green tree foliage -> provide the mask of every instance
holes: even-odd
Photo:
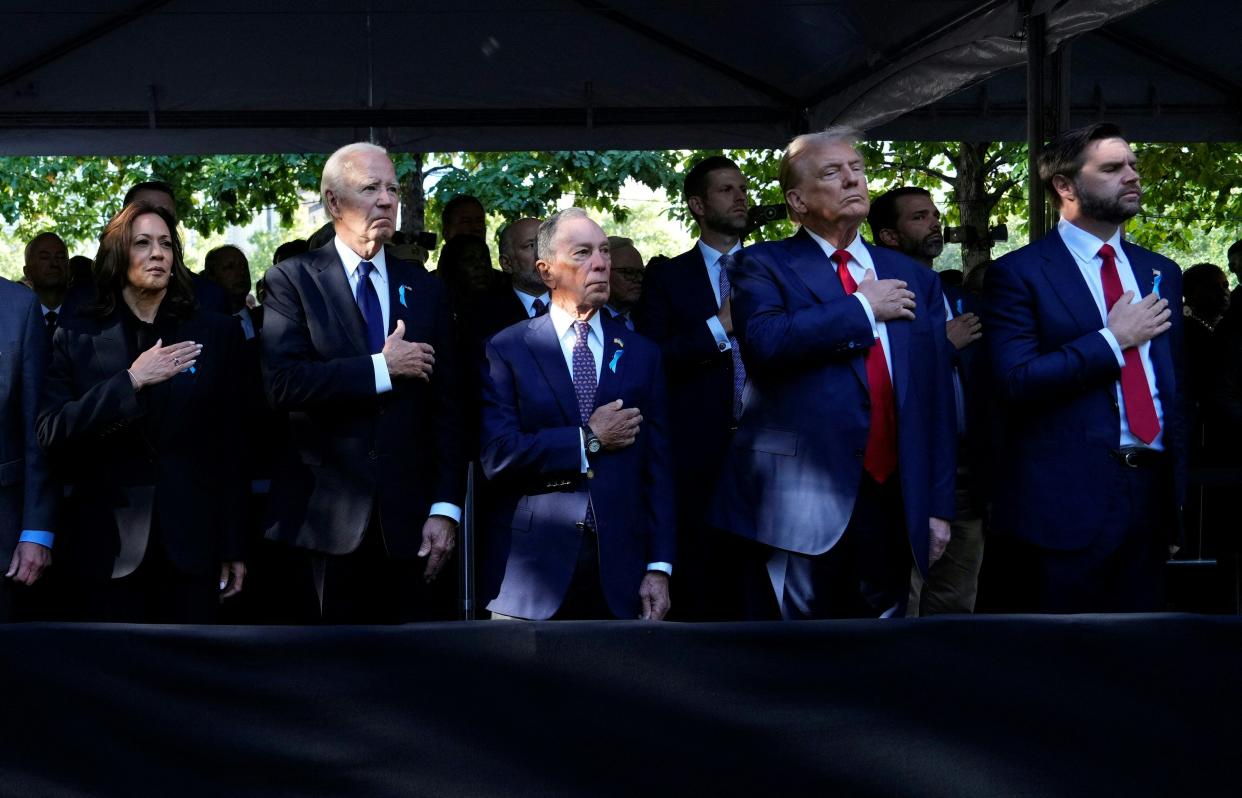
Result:
[[[1162,251],[1192,253],[1199,249],[1197,242],[1207,235],[1224,229],[1229,242],[1242,237],[1242,144],[1195,143],[1191,144],[1140,144],[1135,147],[1144,191],[1141,223],[1131,226],[1129,234],[1136,243]],[[1223,251],[1214,260],[1223,266]]]

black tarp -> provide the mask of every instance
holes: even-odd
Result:
[[[1051,45],[1137,13],[1155,0],[877,0],[668,2],[661,0],[160,0],[1,0],[0,27],[6,34],[0,53],[0,155],[327,152],[346,142],[371,137],[400,151],[782,147],[793,134],[838,122],[870,127],[940,99],[1003,69],[1023,71],[1025,13],[1045,14]],[[955,137],[925,116],[910,137],[945,140]],[[1216,29],[1193,25],[1177,41],[1201,41]],[[1213,58],[1234,57],[1232,43]],[[1203,0],[1164,0],[1168,6]]]
[[[0,794],[11,796],[557,796],[561,795],[1160,796],[1238,796],[1242,711],[1242,619],[1162,615],[1154,616],[1011,617],[734,625],[486,622],[381,628],[206,628],[28,625],[0,629],[3,683]]]

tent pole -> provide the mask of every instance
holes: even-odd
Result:
[[[1027,96],[1029,240],[1033,242],[1042,237],[1048,228],[1044,187],[1038,173],[1038,163],[1046,136],[1043,108],[1045,93],[1044,69],[1046,53],[1046,17],[1041,14],[1027,16]]]

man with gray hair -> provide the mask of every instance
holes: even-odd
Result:
[[[289,447],[273,479],[267,537],[295,548],[307,588],[301,617],[336,623],[404,622],[428,617],[426,583],[435,578],[451,555],[465,492],[451,320],[443,284],[415,265],[386,255],[384,246],[396,229],[398,190],[394,167],[383,148],[358,142],[335,151],[325,164],[321,184],[324,206],[334,221],[335,237],[330,244],[273,266],[266,274],[267,300],[261,343],[265,386],[273,408],[289,413]]]
[[[663,618],[670,607],[669,586],[674,550],[674,510],[663,373],[658,348],[600,311],[609,297],[610,244],[602,229],[580,209],[571,208],[553,215],[539,227],[536,266],[551,295],[550,312],[500,331],[487,343],[483,401],[481,464],[489,481],[485,595],[494,618],[540,619]]]
[[[793,139],[780,162],[780,182],[788,204],[803,226],[792,238],[747,246],[729,269],[733,299],[733,324],[745,358],[749,384],[739,428],[732,440],[711,512],[714,525],[766,546],[766,594],[784,618],[887,617],[904,613],[912,559],[923,575],[944,550],[955,509],[956,422],[940,283],[936,274],[902,254],[866,244],[858,234],[869,208],[864,160],[855,147],[857,132],[837,128]]]
[[[469,338],[478,342],[478,355],[482,354],[482,342],[497,332],[511,325],[546,313],[550,302],[550,296],[539,275],[535,253],[540,220],[533,218],[521,218],[504,226],[498,236],[500,269],[510,278],[492,290],[479,294],[475,302],[477,308],[473,322],[476,328],[461,331]]]
[[[67,246],[56,233],[48,231],[38,234],[27,244],[24,254],[24,274],[38,298],[47,338],[49,343],[63,313],[62,304],[69,287],[69,276]]]
[[[612,264],[610,272],[610,299],[605,308],[612,314],[614,319],[625,325],[627,329],[634,330],[634,325],[631,314],[641,295],[644,273],[644,264],[643,257],[630,238],[618,236],[609,236]]]

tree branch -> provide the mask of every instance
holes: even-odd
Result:
[[[1019,182],[1015,179],[1011,178],[1003,183],[995,190],[985,195],[991,207],[1000,201],[1006,193]]]
[[[881,166],[896,169],[917,171],[939,179],[952,186],[956,185],[956,178],[947,175],[939,171],[923,165],[900,162],[885,161]]]

